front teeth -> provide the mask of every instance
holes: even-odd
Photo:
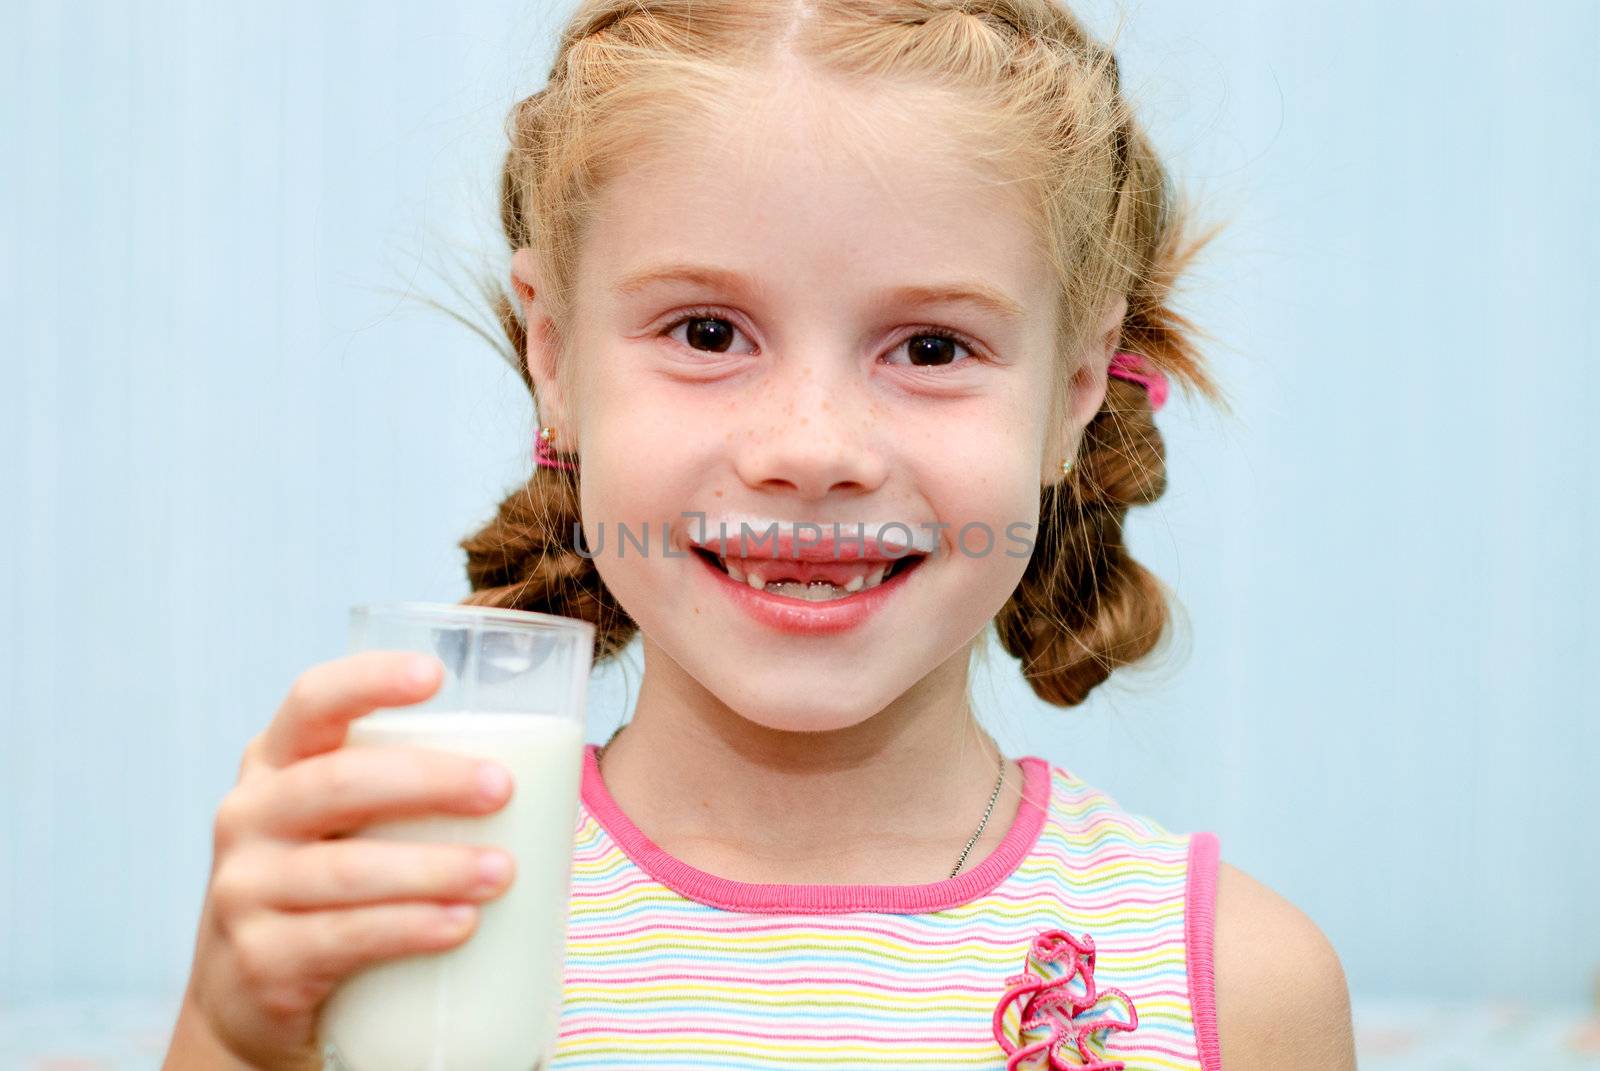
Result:
[[[755,591],[765,591],[768,586],[766,575],[758,565],[747,570],[740,562],[730,559],[721,559],[723,565],[734,581],[748,584]],[[864,576],[855,576],[844,585],[843,591],[853,594],[881,583],[890,566],[886,564],[876,566]],[[821,580],[813,583],[826,583]]]

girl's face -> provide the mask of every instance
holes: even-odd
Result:
[[[792,731],[834,730],[858,724],[905,696],[964,689],[967,646],[1016,589],[1035,538],[1040,492],[1103,397],[1106,353],[1089,360],[1072,382],[1068,427],[1047,427],[1055,311],[1051,277],[1013,188],[995,184],[942,129],[936,112],[909,99],[873,112],[875,134],[851,126],[869,100],[793,79],[728,122],[676,142],[607,182],[585,238],[577,277],[572,348],[582,366],[580,398],[554,399],[547,352],[529,352],[549,423],[558,423],[563,448],[580,450],[584,533],[603,580],[654,645],[683,671],[667,672],[763,727]],[[688,547],[717,538],[693,514],[841,525],[896,521],[939,544],[856,624],[831,632],[794,632],[751,610],[731,579]],[[637,538],[648,525],[648,552],[618,542],[623,525]],[[524,251],[513,261],[520,281],[537,289]]]

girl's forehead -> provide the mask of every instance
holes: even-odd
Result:
[[[675,122],[639,140],[625,170],[637,180],[679,197],[699,192],[716,201],[746,189],[753,194],[772,189],[795,191],[808,187],[894,201],[911,207],[973,204],[1024,211],[1031,207],[1021,165],[1005,166],[1018,155],[1004,149],[1000,132],[985,129],[972,103],[944,92],[906,87],[856,88],[801,73],[777,82],[753,83],[747,100],[726,93],[702,99],[697,115],[684,108]]]
[[[600,191],[588,235],[595,268],[613,284],[667,261],[753,264],[797,278],[879,275],[898,278],[958,272],[988,278],[994,288],[1026,304],[1047,286],[1034,218],[1024,185],[996,174],[991,163],[979,161],[927,111],[884,110],[870,140],[859,122],[826,122],[808,107],[792,122],[760,121],[773,110],[754,106],[741,124],[656,144],[612,177]]]

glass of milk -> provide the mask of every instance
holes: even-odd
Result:
[[[593,654],[594,626],[574,619],[519,611],[414,602],[355,606],[351,612],[350,650],[383,649],[415,650],[437,655],[447,668],[440,690],[425,703],[375,711],[352,721],[345,747],[423,747],[493,759],[508,768],[514,780],[512,796],[502,809],[488,816],[434,816],[369,824],[356,835],[406,841],[469,843],[502,848],[516,859],[513,882],[499,897],[479,904],[479,922],[473,935],[455,948],[383,961],[352,976],[331,995],[321,1015],[321,1037],[329,1067],[353,1071],[531,1071],[548,1066],[558,1033],[573,847],[583,758],[586,690]]]

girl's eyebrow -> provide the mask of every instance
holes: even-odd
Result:
[[[1022,304],[999,290],[977,281],[908,285],[888,289],[875,296],[874,303],[879,306],[908,305],[922,306],[966,303],[1002,318],[1014,320],[1023,318],[1026,314]],[[676,282],[693,284],[743,295],[765,296],[766,288],[735,271],[716,267],[686,263],[672,263],[645,268],[623,276],[613,287],[616,294],[626,296],[656,285]]]

